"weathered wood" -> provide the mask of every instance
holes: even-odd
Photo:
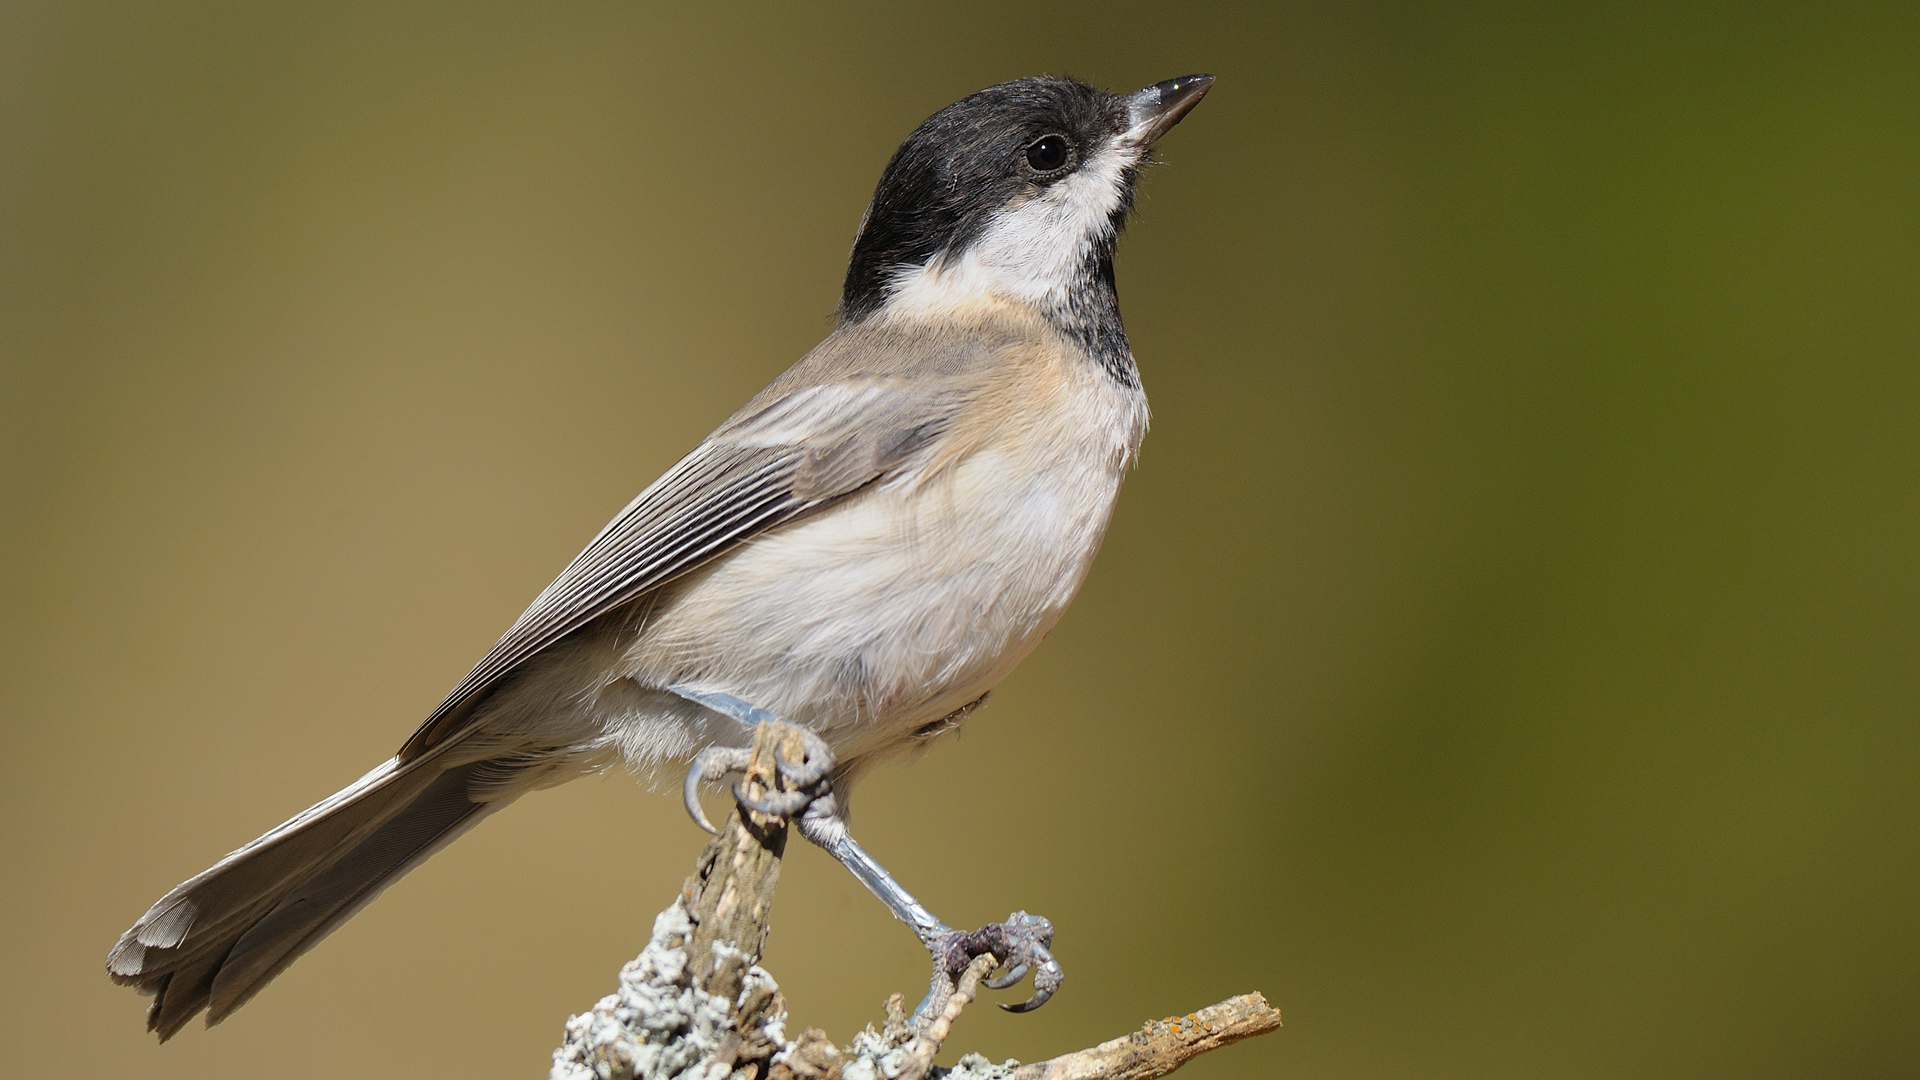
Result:
[[[1261,993],[1252,993],[1232,998],[1188,1015],[1149,1022],[1140,1030],[1094,1047],[1016,1068],[1012,1080],[1149,1080],[1169,1074],[1196,1055],[1253,1036],[1268,1033],[1281,1027],[1281,1013],[1268,1005]]]
[[[683,885],[682,904],[695,926],[687,948],[695,986],[717,996],[733,1000],[740,992],[745,971],[759,959],[768,929],[768,918],[789,833],[788,820],[747,810],[736,803],[724,826],[699,857],[694,874]],[[805,755],[798,733],[786,725],[762,724],[756,733],[744,790],[753,797],[787,788],[773,761],[775,748],[791,762]],[[715,943],[725,946],[716,953]]]

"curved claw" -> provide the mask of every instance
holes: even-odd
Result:
[[[709,821],[699,800],[699,788],[704,778],[704,762],[697,760],[687,772],[683,788],[683,796],[685,807],[693,821],[701,828],[710,834],[718,835],[718,829]]]
[[[1064,980],[1064,971],[1045,946],[1035,946],[1035,956],[1043,961],[1034,974],[1034,993],[1027,1001],[1014,1005],[1001,1004],[1001,1008],[1013,1013],[1024,1013],[1032,1011],[1044,1005],[1057,991]]]
[[[1003,974],[995,977],[983,980],[982,985],[995,990],[1006,989],[1017,984],[1026,974],[1031,966],[1027,963],[1021,962],[1011,968]]]
[[[717,830],[706,816],[699,800],[699,788],[702,783],[720,780],[731,772],[745,770],[747,763],[747,751],[738,748],[710,747],[696,755],[689,769],[683,785],[683,802],[692,820],[709,834],[717,834]]]
[[[810,793],[803,791],[767,792],[761,797],[750,796],[744,788],[744,779],[735,782],[732,789],[735,798],[742,806],[765,814],[783,817],[791,817],[809,804],[814,799]]]
[[[1016,1004],[999,1003],[999,1007],[1010,1013],[1021,1014],[1033,1011],[1045,1004],[1052,997],[1052,991],[1046,990],[1037,990],[1027,1001]]]

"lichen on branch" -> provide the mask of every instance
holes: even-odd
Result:
[[[758,965],[789,827],[785,819],[737,807],[704,852],[680,894],[655,920],[652,936],[638,957],[621,968],[618,988],[588,1011],[568,1018],[563,1044],[554,1051],[550,1080],[1133,1080],[1163,1077],[1197,1054],[1280,1027],[1280,1014],[1258,994],[1241,995],[1184,1017],[1149,1022],[1142,1029],[1099,1045],[1033,1064],[992,1064],[979,1054],[966,1054],[950,1070],[931,1063],[995,962],[982,956],[968,967],[941,1013],[916,1033],[902,995],[892,995],[881,1028],[868,1027],[843,1049],[816,1028],[788,1040],[786,1003],[771,975]],[[797,730],[769,722],[758,729],[743,790],[754,797],[785,790],[785,779],[774,766],[775,747],[790,761],[804,753]]]

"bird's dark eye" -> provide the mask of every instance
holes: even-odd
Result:
[[[1026,150],[1026,159],[1031,168],[1040,173],[1048,173],[1059,169],[1066,163],[1068,156],[1068,144],[1061,135],[1047,135],[1032,143]]]

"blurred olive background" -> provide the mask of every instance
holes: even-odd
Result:
[[[0,1073],[315,1077],[542,1076],[565,1017],[609,990],[703,843],[674,802],[612,775],[529,798],[416,871],[220,1028],[153,1046],[137,999],[101,972],[113,938],[167,888],[382,760],[612,512],[825,331],[856,222],[890,150],[924,115],[985,84],[1050,69],[1123,89],[1198,70],[1221,76],[1213,96],[1166,141],[1119,262],[1123,302],[1156,417],[1103,554],[1072,615],[958,738],[863,785],[856,809],[866,844],[949,921],[972,926],[1022,906],[1053,917],[1069,983],[1038,1015],[970,1011],[951,1047],[1035,1060],[1254,988],[1285,1010],[1285,1030],[1190,1065],[1200,1077],[1870,1077],[1920,1074],[1920,21],[1912,9],[1604,8],[953,4],[936,6],[41,4],[0,9],[0,476],[3,480]],[[819,851],[795,849],[767,958],[802,1024],[846,1038],[924,976],[913,939]]]

